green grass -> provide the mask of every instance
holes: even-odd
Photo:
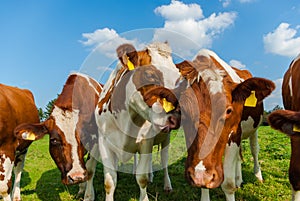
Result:
[[[243,187],[236,192],[236,200],[243,201],[261,201],[259,200],[274,201],[278,200],[283,201],[290,200],[290,185],[288,179],[288,171],[290,152],[290,146],[289,139],[285,135],[273,130],[268,127],[260,127],[259,131],[260,153],[260,162],[264,179],[264,183],[257,182],[253,172],[253,164],[249,146],[248,140],[244,141],[242,145],[244,150],[243,177],[244,183]],[[60,173],[52,160],[48,151],[48,137],[45,138],[32,144],[27,154],[27,158],[21,183],[22,190],[21,191],[22,201],[29,201],[36,200],[51,201],[80,200],[75,198],[79,186],[64,186],[60,180]],[[184,164],[186,155],[185,150],[185,142],[182,132],[178,132],[172,139],[170,153],[170,161],[169,171],[172,182],[173,192],[168,194],[164,193],[163,188],[163,171],[158,171],[154,173],[154,181],[148,187],[148,191],[150,200],[166,201],[166,200],[177,201],[192,201],[200,200],[201,193],[200,189],[192,187],[185,181],[184,174]],[[115,200],[120,201],[136,201],[139,197],[139,189],[137,184],[133,175],[120,172],[118,175],[118,184],[115,193]],[[103,176],[101,163],[98,163],[94,184],[96,196],[96,200],[104,200]],[[211,190],[211,201],[225,200],[224,194],[220,188]],[[159,160],[159,156],[154,154],[154,160]]]

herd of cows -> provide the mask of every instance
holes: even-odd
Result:
[[[140,201],[148,201],[147,185],[152,179],[152,150],[154,145],[161,145],[161,160],[164,173],[164,191],[172,191],[171,181],[168,174],[168,150],[171,130],[183,128],[185,135],[187,154],[184,174],[189,183],[202,189],[201,201],[209,201],[209,189],[221,186],[228,201],[235,201],[235,191],[242,185],[241,154],[241,140],[249,138],[254,162],[254,173],[259,181],[263,181],[258,158],[258,128],[262,120],[264,98],[271,94],[275,87],[274,83],[268,79],[252,77],[249,71],[231,67],[213,52],[205,49],[198,52],[193,60],[174,64],[170,46],[166,43],[155,42],[138,51],[130,44],[119,45],[116,50],[119,62],[106,83],[102,85],[92,78],[84,74],[74,73],[68,77],[62,91],[55,102],[49,118],[43,122],[39,122],[39,117],[31,91],[0,84],[0,194],[4,201],[21,200],[20,181],[27,150],[32,141],[41,139],[44,135],[49,134],[49,151],[61,174],[62,184],[79,184],[79,194],[84,193],[84,201],[95,200],[93,181],[97,162],[102,161],[104,173],[104,189],[106,193],[106,201],[114,201],[114,193],[117,183],[118,163],[127,161],[139,154],[133,170],[140,189]],[[297,146],[300,145],[300,95],[299,91],[300,57],[297,57],[291,64],[284,77],[282,92],[285,110],[274,111],[269,117],[269,122],[272,127],[290,135],[292,149],[289,174],[293,194],[292,199],[300,201],[300,151]],[[11,180],[14,173],[14,182]]]

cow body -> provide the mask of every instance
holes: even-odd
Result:
[[[146,50],[137,52],[132,46],[128,45],[120,46],[117,51],[120,61],[120,65],[112,73],[108,82],[104,85],[103,92],[100,97],[98,105],[95,111],[99,134],[99,145],[103,166],[104,164],[104,182],[107,201],[114,200],[113,196],[117,181],[117,170],[118,162],[125,162],[132,158],[135,153],[139,153],[139,159],[137,164],[135,173],[137,182],[140,188],[140,200],[147,201],[148,197],[146,191],[147,184],[149,180],[149,173],[151,173],[151,157],[153,145],[163,143],[162,159],[164,164],[167,186],[171,187],[169,177],[167,174],[167,145],[169,141],[170,130],[175,129],[179,127],[179,113],[176,109],[166,110],[163,104],[168,104],[176,108],[178,104],[176,97],[169,89],[174,88],[176,79],[179,78],[179,73],[174,64],[171,57],[170,49],[167,44],[161,43],[156,43],[148,45]]]
[[[225,193],[227,200],[234,200],[234,193],[237,188],[242,182],[241,171],[241,159],[239,154],[241,139],[251,136],[253,146],[257,144],[257,131],[263,109],[261,103],[264,98],[271,93],[275,86],[273,82],[262,78],[251,78],[251,74],[247,71],[243,71],[232,68],[221,59],[214,52],[207,50],[201,50],[193,61],[185,61],[177,65],[182,75],[188,82],[186,89],[181,92],[180,99],[180,106],[182,110],[183,123],[188,151],[188,155],[186,163],[186,178],[192,185],[207,188],[215,188],[222,184],[222,188]],[[249,99],[254,92],[256,101],[248,111],[244,105]],[[208,190],[202,190],[202,200],[209,200]],[[260,175],[258,162],[255,167],[256,174]],[[224,164],[222,164],[222,158],[225,151]],[[252,150],[257,150],[258,146]]]
[[[94,116],[94,111],[102,88],[100,84],[93,79],[85,75],[77,73],[73,73],[68,78],[61,93],[55,102],[49,118],[43,122],[38,124],[23,124],[17,127],[15,130],[16,135],[23,139],[32,140],[37,140],[41,138],[46,134],[50,134],[49,141],[49,149],[51,156],[55,162],[61,173],[62,182],[67,185],[81,183],[87,181],[86,184],[80,184],[79,194],[83,193],[86,186],[84,200],[94,200],[93,178],[97,161],[96,162],[98,148],[97,147],[98,140],[97,135],[97,128]],[[84,156],[87,152],[91,153],[86,162],[84,160]]]
[[[282,95],[284,106],[286,110],[281,110],[275,111],[270,114],[268,119],[270,124],[273,128],[285,133],[290,137],[291,141],[291,155],[289,171],[289,180],[291,184],[292,188],[292,201],[300,201],[300,164],[299,166],[300,150],[299,148],[300,144],[300,88],[299,90],[300,82],[299,78],[300,74],[300,55],[293,60],[284,76],[282,87]]]
[[[4,201],[21,200],[20,193],[20,181],[28,146],[32,143],[21,139],[17,139],[14,135],[14,130],[16,126],[22,123],[28,122],[35,123],[39,122],[39,118],[37,109],[35,105],[33,96],[31,92],[27,90],[24,90],[0,84],[0,195],[3,197]],[[12,191],[12,174],[14,170],[15,179]]]

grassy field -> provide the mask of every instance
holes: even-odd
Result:
[[[264,183],[259,183],[252,172],[253,166],[252,158],[250,152],[248,140],[243,142],[244,155],[243,172],[244,186],[236,192],[236,200],[245,201],[261,201],[259,200],[273,201],[278,200],[283,201],[290,200],[290,185],[288,181],[288,171],[290,152],[290,147],[289,138],[282,134],[267,127],[260,127],[259,131],[260,151],[260,162],[264,179]],[[48,149],[48,137],[45,138],[32,144],[28,153],[21,184],[22,189],[21,192],[23,201],[31,201],[35,200],[50,201],[83,200],[75,198],[79,186],[63,186],[60,180],[60,174],[50,156]],[[170,153],[170,157],[176,158],[170,160],[169,172],[172,182],[173,192],[168,194],[164,193],[163,188],[163,175],[162,171],[155,172],[153,183],[149,184],[148,191],[150,200],[167,201],[165,200],[176,201],[192,201],[200,200],[201,193],[200,189],[192,187],[186,182],[184,176],[185,144],[183,135],[179,131],[172,141],[172,147]],[[115,200],[120,201],[134,201],[138,200],[139,194],[139,189],[137,184],[133,175],[119,172],[119,175],[117,188],[115,194]],[[104,200],[103,178],[102,167],[99,162],[94,182],[96,200]],[[220,188],[211,190],[211,201],[225,200],[225,196]]]

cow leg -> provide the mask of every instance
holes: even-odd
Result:
[[[242,158],[241,153],[242,155],[242,151],[241,148],[242,150],[241,146],[239,152],[237,155],[236,170],[235,183],[236,181],[236,187],[240,188],[243,182],[242,173]]]
[[[109,144],[109,142],[106,142],[102,136],[100,136],[99,139],[99,145],[100,153],[102,161],[104,172],[104,184],[106,195],[106,201],[113,201],[114,199],[114,193],[117,183],[117,167],[118,161],[116,156],[113,151],[110,150],[107,144]]]
[[[210,201],[209,190],[210,189],[207,189],[201,188],[201,201]]]
[[[149,155],[150,159],[149,168],[149,182],[152,183],[153,181],[154,176],[153,173],[152,159],[152,155],[153,154]]]
[[[257,179],[261,182],[263,182],[263,179],[259,163],[258,158],[259,149],[258,138],[258,131],[256,130],[254,134],[249,137],[251,152],[252,155],[254,160],[254,173]]]
[[[235,176],[236,172],[237,163],[239,152],[239,147],[236,143],[232,142],[231,142],[229,146],[227,143],[225,151],[223,167],[224,171],[224,180],[221,186],[224,193],[225,193],[226,199],[228,201],[235,201],[235,192],[237,189],[236,182],[235,184],[236,174]]]
[[[149,200],[147,194],[147,185],[149,181],[149,177],[151,161],[152,148],[153,144],[149,144],[148,142],[146,142],[144,147],[146,148],[142,148],[139,161],[138,161],[136,173],[136,179],[138,184],[140,188],[140,196],[139,201],[147,201]],[[144,150],[148,148],[150,150]]]
[[[0,157],[0,196],[2,196],[3,200],[4,201],[11,201],[10,190],[11,192],[12,183],[11,178],[12,180],[12,174],[14,165],[14,161],[10,161],[12,160],[4,154],[3,153]]]
[[[21,199],[20,189],[20,185],[21,177],[24,166],[27,150],[27,148],[23,153],[17,154],[15,161],[14,173],[15,177],[12,194],[13,201],[20,201]]]
[[[94,201],[95,197],[94,193],[93,180],[95,174],[97,162],[98,161],[91,156],[90,157],[88,161],[87,159],[86,166],[87,170],[89,174],[90,178],[87,180],[86,185],[85,193],[84,197],[84,201]]]
[[[168,134],[168,136],[166,140],[165,140],[161,143],[162,147],[161,154],[161,161],[164,173],[164,191],[166,192],[170,192],[172,191],[172,187],[170,178],[168,172],[168,152],[169,146],[168,146],[170,142],[170,134]]]

